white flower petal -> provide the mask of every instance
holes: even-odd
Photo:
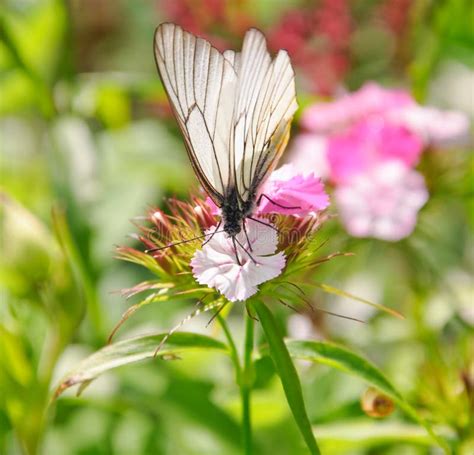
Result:
[[[191,261],[191,265],[194,276],[199,283],[216,289],[230,301],[242,301],[247,299],[258,291],[257,285],[279,276],[285,265],[285,255],[281,252],[275,254],[278,242],[277,233],[272,227],[247,219],[246,226],[248,237],[242,231],[237,237],[237,241],[241,243],[244,248],[237,246],[237,253],[240,263],[238,263],[232,240],[224,233],[217,233],[205,244],[201,250],[197,250]],[[206,232],[211,233],[216,229],[214,227]],[[251,260],[250,255],[255,259],[256,263]]]

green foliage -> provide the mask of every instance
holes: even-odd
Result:
[[[285,346],[281,333],[279,333],[277,325],[271,313],[265,305],[260,300],[255,300],[250,304],[250,308],[255,309],[261,322],[262,327],[269,345],[270,353],[282,383],[288,403],[298,426],[309,450],[311,454],[320,454],[306,411],[300,383],[295,367]]]
[[[217,294],[197,286],[188,269],[191,246],[175,251],[164,268],[145,253],[136,238],[126,236],[144,222],[135,218],[153,207],[171,213],[163,198],[185,199],[198,189],[153,64],[151,37],[154,27],[167,17],[162,2],[68,2],[61,0],[4,0],[0,8],[0,218],[1,240],[0,275],[0,453],[8,455],[78,454],[241,454],[244,447],[259,454],[317,453],[314,435],[322,454],[428,454],[447,440],[453,453],[474,453],[474,368],[472,302],[472,150],[461,149],[425,154],[420,164],[431,195],[412,237],[394,244],[365,239],[349,239],[333,219],[316,235],[302,239],[300,248],[286,253],[301,255],[279,279],[262,286],[265,303],[254,302],[252,332],[242,336],[243,305],[227,305],[203,335],[176,332],[167,338],[169,330],[196,316],[185,330],[204,330],[209,317],[224,303]],[[459,101],[449,87],[462,88],[462,79],[443,86],[453,66],[467,74],[473,69],[473,8],[468,0],[418,1],[410,3],[404,30],[393,32],[382,17],[384,5],[398,2],[348,1],[353,14],[347,72],[339,83],[353,88],[372,78],[399,87],[410,81],[415,96],[455,107]],[[227,2],[234,17],[242,10],[266,32],[291,8],[309,8],[311,2],[291,0],[279,2]],[[364,414],[359,403],[366,383],[389,395],[400,411],[379,421]],[[283,340],[301,315],[319,340]],[[58,385],[85,387],[93,378],[109,370],[78,399],[65,392],[51,406],[50,402]],[[174,233],[174,241],[200,232],[201,225],[181,223]],[[298,89],[299,106],[307,106],[316,100],[304,82]],[[217,24],[214,29],[237,44],[241,37]],[[198,20],[208,21],[208,2],[201,2]],[[106,344],[119,327],[124,340]],[[333,317],[337,314],[363,320],[364,324]],[[126,262],[114,259],[115,245],[129,245],[115,252]],[[206,295],[205,304],[195,309],[193,304]],[[324,39],[310,44],[324,50]],[[317,68],[326,76],[326,60]],[[244,21],[235,24],[236,29],[248,26]],[[340,60],[342,48],[331,57]],[[155,361],[154,353],[166,337]],[[243,435],[251,422],[252,434]],[[338,24],[326,21],[329,30]]]
[[[83,361],[72,371],[67,374],[61,381],[55,393],[56,397],[66,389],[80,383],[79,394],[83,391],[86,386],[100,375],[111,369],[150,358],[158,358],[165,359],[179,358],[180,353],[194,349],[209,349],[226,350],[226,345],[212,338],[192,333],[181,332],[167,337],[167,334],[153,335],[125,340],[106,346]]]
[[[360,377],[381,391],[385,393],[397,403],[407,414],[424,427],[433,439],[448,453],[451,453],[445,441],[438,437],[430,426],[402,396],[377,368],[368,361],[349,350],[329,343],[318,342],[314,341],[304,341],[292,340],[286,343],[289,352],[292,357],[320,363],[336,368],[344,372]]]

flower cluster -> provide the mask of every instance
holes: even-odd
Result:
[[[330,181],[335,186],[334,197],[344,226],[351,235],[358,237],[373,237],[389,241],[397,241],[411,234],[416,224],[417,213],[429,198],[423,177],[415,168],[423,152],[427,150],[466,143],[469,133],[469,122],[467,117],[459,112],[445,111],[419,105],[406,91],[385,89],[374,83],[367,83],[358,91],[344,96],[332,102],[319,103],[309,107],[302,115],[301,124],[306,131],[295,139],[293,147],[293,163],[299,169],[313,168],[322,178]]]
[[[353,27],[351,14],[348,1],[343,0],[324,0],[307,9],[296,9],[285,12],[278,23],[274,26],[269,35],[270,46],[274,49],[284,48],[288,50],[294,64],[299,67],[306,79],[305,83],[310,91],[325,94],[333,93],[334,89],[338,86],[350,67],[350,39]]]
[[[215,47],[221,50],[229,49],[230,45],[237,37],[242,36],[247,29],[254,25],[254,21],[247,11],[247,8],[243,8],[240,1],[203,0],[199,2],[192,0],[160,0],[156,3],[161,13],[164,13],[168,21],[178,24],[191,33],[198,35],[212,42]]]
[[[218,208],[209,199],[193,198],[191,204],[172,199],[168,203],[168,214],[158,209],[149,210],[146,224],[138,224],[140,234],[133,236],[145,246],[145,252],[129,247],[118,248],[119,257],[146,267],[160,279],[144,282],[124,292],[128,296],[140,292],[153,290],[153,295],[146,301],[167,300],[171,296],[209,294],[213,296],[211,306],[222,299],[216,290],[229,301],[244,301],[259,290],[258,286],[277,277],[283,281],[297,269],[319,263],[310,253],[315,241],[313,234],[324,219],[322,214],[329,204],[329,199],[319,178],[312,174],[298,174],[293,166],[286,165],[273,173],[262,188],[260,201],[252,219],[245,219],[245,230],[238,234],[234,241],[220,228]],[[272,280],[272,290],[278,281]]]

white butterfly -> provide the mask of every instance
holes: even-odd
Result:
[[[157,27],[154,43],[157,68],[165,88],[176,119],[184,137],[186,148],[195,172],[204,189],[221,210],[224,231],[231,237],[235,245],[235,237],[245,226],[245,218],[252,218],[261,186],[276,165],[288,142],[291,120],[297,108],[294,74],[287,51],[280,50],[273,60],[267,50],[265,38],[260,31],[251,28],[245,35],[242,51],[238,53],[230,50],[221,53],[205,40],[194,36],[175,24],[165,23]]]

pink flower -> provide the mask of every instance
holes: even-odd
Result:
[[[343,224],[348,232],[355,237],[373,237],[389,241],[397,241],[411,234],[416,224],[418,210],[428,201],[428,194],[422,175],[397,161],[389,161],[372,168],[369,172],[356,175],[349,181],[337,187],[335,191],[335,198]]]
[[[462,112],[454,111],[445,111],[432,107],[424,107],[417,104],[401,109],[396,110],[390,114],[389,119],[394,123],[402,125],[409,129],[420,137],[426,145],[437,147],[463,145],[469,143],[470,128],[470,124],[468,116]]]
[[[258,285],[280,275],[286,263],[284,252],[275,253],[277,248],[278,240],[276,231],[270,227],[248,219],[246,225],[249,243],[243,231],[236,238],[244,247],[237,246],[236,252],[232,240],[224,233],[216,233],[201,249],[196,251],[191,261],[191,266],[194,276],[198,283],[217,289],[222,294],[230,301],[243,301],[247,299],[258,291]],[[206,233],[214,232],[215,227],[209,229]],[[254,258],[255,262],[250,258],[249,253]],[[238,254],[240,265],[235,255]]]
[[[346,95],[332,102],[322,103],[317,103],[307,109],[303,114],[301,121],[301,125],[312,132],[319,133],[324,133],[333,132],[341,129],[370,116],[385,116],[387,112],[409,106],[416,104],[409,93],[403,90],[386,89],[373,82],[369,82],[357,91]]]
[[[387,161],[396,160],[410,167],[417,163],[422,152],[422,141],[403,126],[387,123],[382,119],[372,118],[359,122],[346,132],[330,138],[328,144],[328,158],[332,180],[337,184],[341,184],[351,179],[354,175],[365,172],[374,166]]]
[[[261,214],[274,213],[279,213],[287,215],[297,215],[304,216],[312,212],[324,210],[329,206],[329,198],[324,190],[324,186],[319,178],[315,177],[314,173],[310,173],[306,175],[299,174],[293,165],[287,164],[272,173],[263,186],[261,192],[264,195],[256,212]],[[284,207],[293,207],[291,208],[282,208]]]
[[[427,145],[441,146],[465,144],[469,137],[469,118],[461,112],[440,110],[432,107],[419,106],[406,90],[386,89],[373,82],[368,82],[356,92],[347,94],[331,102],[317,103],[305,110],[301,119],[301,125],[311,132],[318,134],[333,134],[344,130],[361,121],[369,119],[375,119],[399,126],[403,126],[419,137]]]

